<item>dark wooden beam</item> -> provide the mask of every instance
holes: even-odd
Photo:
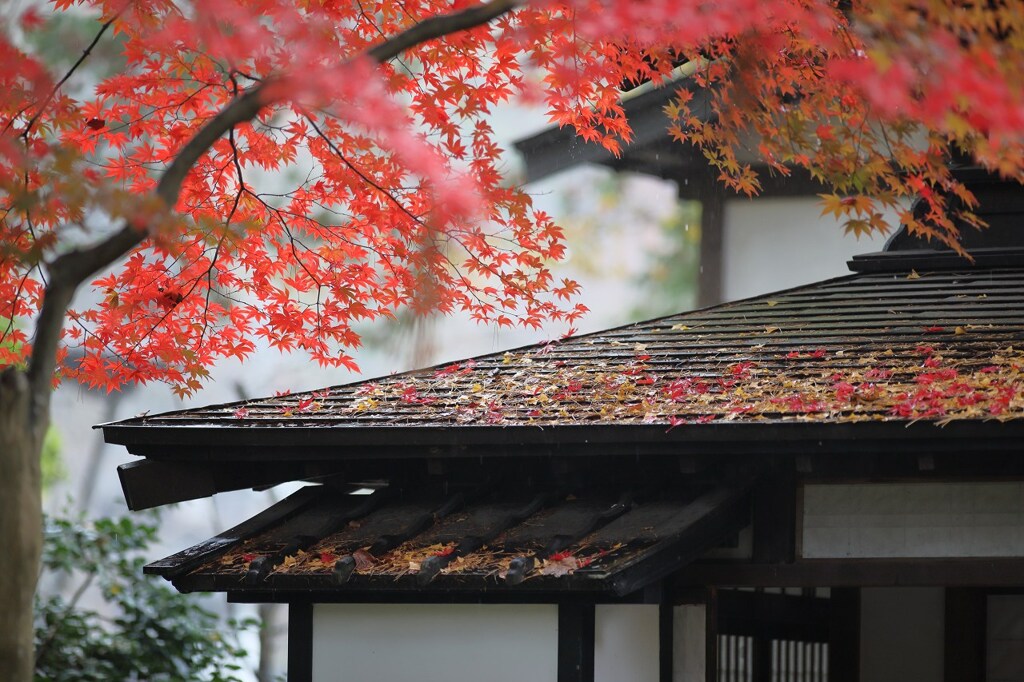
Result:
[[[288,613],[288,659],[287,682],[313,682],[313,604],[308,602],[290,602]]]
[[[944,682],[984,682],[986,670],[986,628],[987,594],[985,590],[980,588],[950,588],[945,591],[945,611]]]
[[[558,682],[593,682],[595,671],[595,608],[593,603],[575,602],[563,602],[558,605],[558,633],[557,678]]]
[[[753,536],[752,559],[754,563],[773,564],[790,564],[796,559],[797,491],[795,472],[785,457],[778,468],[770,472],[758,482],[753,492],[752,506]]]
[[[830,603],[828,599],[809,596],[734,590],[721,590],[717,592],[718,606],[718,629],[723,634],[749,636],[759,640],[791,640],[809,642],[828,642]]]
[[[268,487],[290,481],[316,479],[335,475],[342,471],[342,466],[334,464],[275,461],[249,462],[242,466],[235,463],[216,463],[144,459],[120,465],[117,469],[126,503],[130,510],[137,511],[183,501],[210,497],[219,492]]]
[[[792,564],[704,563],[691,564],[680,569],[673,577],[675,589],[702,585],[719,586],[784,587],[931,586],[983,586],[1016,587],[1024,586],[1024,558],[985,558],[953,559],[937,558],[932,559],[838,559],[801,561]]]
[[[686,521],[679,532],[638,553],[626,566],[619,568],[610,581],[614,592],[619,595],[626,595],[662,579],[717,545],[725,538],[743,528],[749,521],[749,492],[756,479],[752,476],[747,476],[735,482],[715,488],[689,503],[681,512]]]
[[[659,682],[673,682],[674,678],[674,624],[675,608],[671,599],[664,599],[659,605]]]
[[[716,588],[712,587],[707,590],[705,618],[705,682],[718,682],[719,647],[718,606],[718,592]]]

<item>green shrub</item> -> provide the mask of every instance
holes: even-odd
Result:
[[[200,606],[195,596],[178,594],[158,579],[142,575],[143,555],[155,537],[156,527],[127,518],[85,521],[47,517],[43,556],[43,579],[63,578],[76,588],[72,596],[36,596],[36,680],[71,682],[126,680],[157,682],[204,680],[223,682],[237,679],[245,654],[236,644],[236,632],[255,626],[255,621],[221,623],[216,615]],[[96,611],[80,606],[81,597],[95,589],[102,597],[103,603]]]

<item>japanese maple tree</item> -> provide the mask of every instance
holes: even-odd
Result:
[[[51,8],[9,18],[0,44],[0,362],[0,576],[0,668],[19,681],[31,676],[31,600],[39,554],[38,456],[54,381],[66,380],[111,390],[126,382],[166,381],[183,393],[195,391],[218,358],[249,356],[259,338],[282,350],[302,350],[322,364],[352,366],[348,351],[360,342],[353,325],[409,307],[416,311],[465,311],[480,321],[535,326],[553,320],[569,325],[585,311],[571,300],[578,286],[553,274],[551,263],[564,255],[560,229],[502,177],[499,148],[487,116],[513,98],[545,103],[553,120],[616,152],[631,138],[619,97],[622,84],[683,79],[711,93],[707,107],[691,107],[692,88],[679,88],[666,137],[698,146],[733,189],[756,194],[759,179],[741,159],[754,150],[779,174],[801,166],[833,188],[823,204],[854,232],[885,230],[880,210],[895,206],[912,229],[957,248],[957,223],[974,224],[972,196],[949,175],[951,149],[1007,176],[1022,177],[1024,117],[1024,17],[1013,4],[930,0],[831,2],[824,0],[493,0],[481,3],[464,0],[55,0]],[[72,68],[54,74],[24,40],[54,13],[88,12],[96,18],[94,40],[71,49]],[[116,74],[91,83],[85,72],[95,46],[116,39],[123,45],[123,64]],[[900,207],[910,194],[925,197],[927,210],[916,218]]]

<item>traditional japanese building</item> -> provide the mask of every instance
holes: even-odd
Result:
[[[140,460],[119,469],[125,496],[132,510],[299,479],[310,484],[246,523],[145,568],[185,591],[223,591],[230,600],[289,603],[289,680],[491,680],[653,682],[709,680],[989,682],[1024,679],[1024,238],[1024,196],[1019,187],[968,174],[991,228],[964,236],[972,261],[898,232],[884,251],[853,258],[848,276],[597,333],[323,390],[154,415],[103,425],[106,441],[125,445]]]

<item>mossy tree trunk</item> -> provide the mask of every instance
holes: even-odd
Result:
[[[33,645],[33,598],[36,587],[42,540],[40,457],[48,410],[43,412],[41,417],[33,417],[31,385],[23,371],[9,368],[0,373],[0,678],[7,680],[32,680],[34,666]]]

